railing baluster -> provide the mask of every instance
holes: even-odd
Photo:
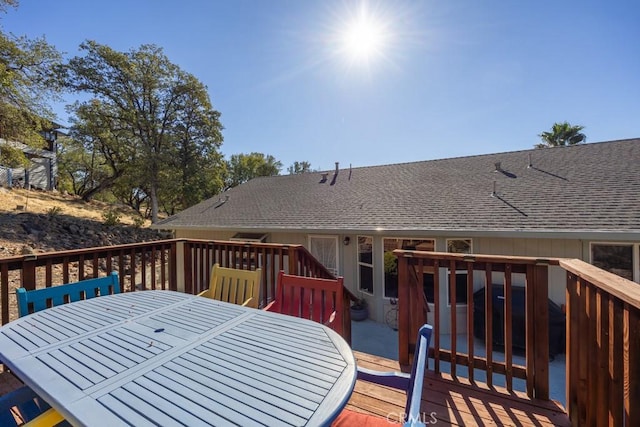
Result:
[[[455,379],[457,376],[457,366],[456,362],[457,354],[457,318],[456,295],[456,263],[453,258],[449,263],[449,267],[448,294],[450,302],[450,338],[451,356],[450,367],[451,374]]]
[[[474,380],[474,368],[475,364],[474,357],[474,338],[473,334],[474,330],[474,321],[473,314],[474,308],[473,293],[474,273],[472,261],[467,261],[467,335],[467,342],[468,354],[467,358],[468,368],[468,378],[472,383]]]
[[[609,309],[610,313],[609,318],[609,385],[608,392],[610,404],[609,415],[609,425],[622,425],[624,398],[622,383],[624,372],[622,352],[624,335],[623,334],[623,303],[611,296],[609,298]]]
[[[598,403],[603,396],[599,396],[599,390],[597,390],[598,358],[598,345],[597,338],[598,334],[597,319],[596,294],[596,288],[589,282],[586,286],[586,301],[587,305],[586,309],[587,323],[586,335],[582,339],[586,341],[590,351],[585,356],[587,360],[587,370],[588,374],[587,383],[587,395],[589,399]],[[587,420],[587,424],[591,425],[595,425],[596,421],[596,410],[598,405],[588,405],[586,413]]]
[[[493,286],[492,273],[492,263],[488,262],[485,267],[485,299],[484,303],[485,307],[485,337],[486,359],[486,371],[487,383],[489,387],[493,387],[493,309],[492,290]]]
[[[609,347],[608,334],[608,324],[609,318],[607,300],[601,289],[596,288],[596,316],[597,322],[596,329],[597,337],[597,365],[594,373],[597,377],[595,387],[602,397],[602,402],[606,402],[608,398],[607,390],[608,384],[607,378],[608,374]],[[608,404],[596,405],[596,425],[607,425],[608,421]]]
[[[635,426],[640,425],[640,369],[639,365],[640,357],[640,315],[638,310],[625,303],[623,312],[624,328],[624,346],[623,350],[624,364],[624,399],[625,413],[624,423],[628,426]]]
[[[0,265],[0,309],[1,313],[0,319],[3,325],[9,322],[9,266],[6,262]]]
[[[581,335],[577,341],[577,345],[579,357],[577,357],[577,362],[578,406],[578,425],[586,425],[587,419],[587,388],[588,374],[587,353],[591,350],[588,345],[588,337]],[[578,320],[577,318],[578,331],[587,330],[588,319],[587,316],[587,294],[586,285],[581,279],[578,282]]]
[[[513,322],[512,309],[512,283],[511,264],[505,264],[504,279],[504,289],[503,294],[504,298],[503,302],[504,306],[504,324],[503,328],[504,338],[505,370],[506,368],[505,384],[508,391],[513,391],[513,362],[512,358],[513,352],[512,327]]]
[[[433,333],[434,337],[434,349],[436,350],[434,354],[434,369],[436,373],[440,373],[440,351],[439,353],[440,345],[440,304],[439,299],[440,295],[439,276],[439,260],[433,260],[433,271],[434,293],[434,329]]]

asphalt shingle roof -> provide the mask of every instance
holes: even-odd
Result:
[[[596,231],[640,233],[640,138],[563,147],[539,149],[389,165],[341,169],[334,181],[334,171],[329,171],[326,182],[322,182],[322,173],[257,178],[183,211],[157,224],[157,228],[173,229],[182,228],[281,231],[340,231],[349,232],[385,230],[398,232],[417,230],[448,231],[573,232]],[[496,162],[500,162],[500,170],[496,171]]]

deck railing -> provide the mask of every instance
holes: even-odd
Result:
[[[208,287],[212,264],[218,262],[221,266],[253,270],[261,267],[263,275],[260,306],[266,305],[274,296],[277,274],[281,270],[291,274],[327,278],[335,277],[301,245],[291,245],[184,239],[173,239],[160,241],[25,255],[0,259],[0,324],[5,324],[17,316],[15,308],[15,288],[20,287],[31,289],[54,286],[89,278],[105,276],[114,269],[119,274],[122,288],[124,292],[148,289],[166,289],[195,294]],[[343,318],[344,322],[343,329],[345,337],[350,343],[351,336],[349,299],[356,298],[346,290]]]
[[[442,309],[437,299],[433,305],[434,332],[431,353],[436,371],[440,370],[440,362],[448,362],[455,378],[457,365],[466,366],[468,379],[474,380],[474,369],[486,370],[486,381],[491,387],[494,374],[504,375],[506,389],[513,391],[513,378],[525,380],[527,394],[531,397],[549,400],[549,305],[548,266],[558,265],[567,271],[566,294],[566,408],[573,425],[640,425],[640,304],[640,285],[599,269],[582,261],[569,259],[492,256],[395,250],[398,260],[399,304],[399,362],[407,364],[414,347],[417,328],[426,321],[427,311],[422,272],[433,273],[434,295],[439,295],[442,286],[449,286],[451,344],[449,349],[443,349],[440,344]],[[524,275],[525,297],[525,331],[526,337],[525,366],[513,364],[513,313],[512,300],[514,274]],[[454,273],[449,275],[449,283],[442,284],[439,278],[441,269],[467,272],[467,297],[466,310],[467,352],[458,351],[456,341],[459,323],[455,291],[456,281]],[[493,360],[492,289],[497,275],[502,278],[504,323],[502,327],[504,360]],[[484,313],[486,354],[481,357],[474,353],[474,287],[485,286]]]
[[[640,426],[640,285],[599,269],[580,260],[561,260],[560,264],[567,272],[567,382],[567,411],[573,425],[615,425]]]

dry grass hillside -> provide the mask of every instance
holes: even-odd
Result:
[[[8,189],[0,187],[0,258],[8,256],[96,246],[105,246],[161,239],[162,235],[148,228],[149,220],[142,223],[137,213],[128,207],[112,205],[98,201],[84,202],[78,197],[53,192],[19,189]],[[118,225],[107,224],[104,216],[108,211],[118,216]]]
[[[58,213],[75,217],[99,221],[104,221],[103,217],[103,213],[110,210],[115,210],[121,215],[120,222],[124,224],[134,224],[134,219],[137,215],[135,211],[127,207],[120,207],[97,201],[85,202],[81,199],[75,196],[62,194],[57,192],[53,192],[34,190],[0,188],[0,214],[13,214],[23,212],[27,212],[35,214],[47,214],[54,208],[61,209]]]

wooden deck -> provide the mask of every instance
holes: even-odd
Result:
[[[571,426],[570,422],[561,405],[550,401],[540,401],[528,399],[524,394],[511,395],[505,390],[497,388],[491,390],[483,383],[472,385],[462,379],[456,381],[446,374],[438,375],[430,371],[427,376],[423,393],[422,410],[426,424],[465,426]],[[396,422],[404,410],[406,396],[404,392],[362,381],[358,381],[347,407],[352,410],[373,414]],[[372,369],[385,370],[401,370],[399,362],[364,353],[355,352],[359,365]],[[0,395],[22,385],[19,381],[8,372],[0,372]]]
[[[529,399],[524,393],[510,394],[504,389],[496,387],[490,389],[483,383],[470,384],[466,379],[453,380],[449,374],[439,374],[429,371],[426,378],[422,398],[423,421],[428,424],[463,426],[570,426],[569,418],[560,404],[552,401],[542,401]],[[358,380],[353,394],[347,406],[351,410],[373,414],[396,422],[404,410],[406,396],[404,392]],[[384,370],[403,370],[407,373],[409,368],[401,369],[399,362],[364,353],[355,352],[358,364],[371,369]]]

